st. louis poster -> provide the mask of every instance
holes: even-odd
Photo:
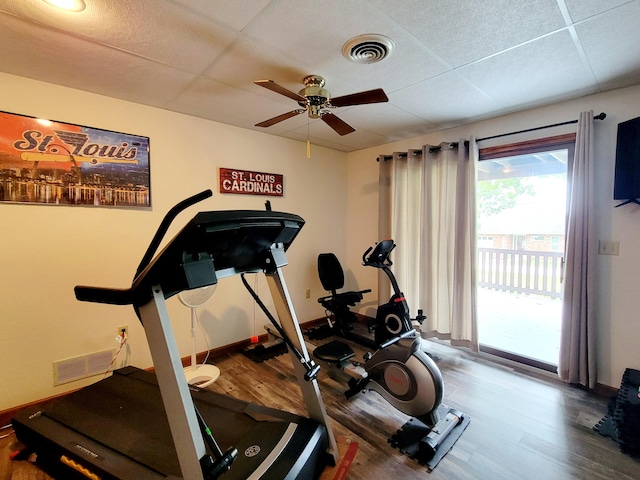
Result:
[[[143,208],[150,207],[149,137],[140,136],[47,120],[0,111],[0,202],[70,205],[82,205]]]

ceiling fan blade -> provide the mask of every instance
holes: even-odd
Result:
[[[288,97],[292,99],[297,101],[306,102],[306,98],[302,96],[283,87],[271,80],[255,80],[254,83],[267,89]]]
[[[355,105],[387,102],[388,98],[382,88],[366,91],[332,98],[330,101],[331,105],[338,107]]]
[[[346,135],[355,131],[355,129],[345,122],[338,117],[329,112],[324,112],[321,117],[322,120],[333,129],[340,135],[342,136]]]
[[[280,122],[288,119],[306,111],[302,109],[298,109],[272,118],[257,124],[254,126],[263,127],[269,127],[276,124]]]

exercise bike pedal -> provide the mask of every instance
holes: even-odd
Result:
[[[350,388],[344,393],[345,397],[348,399],[355,395],[364,390],[369,382],[369,376],[360,379],[352,378],[349,379],[348,384]]]
[[[368,374],[364,368],[357,362],[352,362],[351,364],[344,367],[344,372],[348,374],[351,378],[349,381],[350,383],[351,379],[360,380],[368,377]]]

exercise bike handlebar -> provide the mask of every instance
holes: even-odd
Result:
[[[390,253],[396,246],[392,239],[387,239],[379,242],[373,247],[369,247],[364,253],[362,258],[363,260],[363,265],[379,268],[389,267],[393,265],[389,257]]]
[[[395,294],[401,296],[402,294],[397,283],[397,281],[393,273],[389,267],[393,265],[393,264],[389,257],[391,252],[396,246],[392,239],[380,240],[374,247],[370,247],[363,253],[363,265],[382,269],[389,279],[392,285],[393,290]]]
[[[415,329],[411,329],[411,330],[405,332],[401,334],[391,338],[388,340],[380,344],[379,347],[380,350],[383,350],[394,344],[400,340],[404,338],[410,337],[414,337],[416,335],[416,331]]]

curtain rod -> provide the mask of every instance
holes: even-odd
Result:
[[[506,133],[482,138],[476,139],[477,142],[513,135],[535,131],[548,128],[578,123],[579,120],[575,120],[567,121],[559,123],[536,127],[528,129]],[[594,116],[593,118],[599,120],[604,120],[606,117],[606,113],[602,112],[599,114]],[[433,153],[440,150],[440,146],[431,146],[428,153]],[[449,142],[449,148],[456,148],[459,144],[456,142]],[[381,157],[386,161],[391,159],[392,155],[386,155]],[[467,145],[469,141],[465,141],[465,145]],[[406,156],[406,154],[400,154],[400,156]],[[379,158],[375,160],[379,161]]]
[[[578,123],[579,120],[574,120],[553,124],[512,132],[481,138],[477,139],[476,142],[508,136],[513,135],[535,131],[543,129],[572,124]],[[606,114],[603,112],[598,115],[594,115],[594,119],[600,120],[604,120],[606,118]]]

